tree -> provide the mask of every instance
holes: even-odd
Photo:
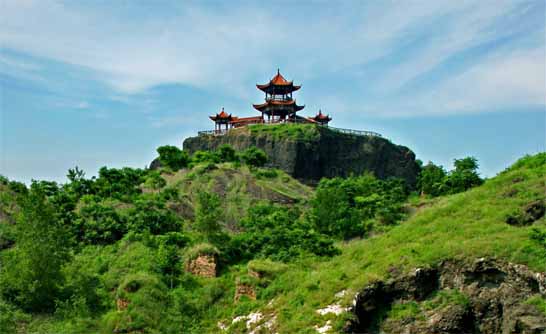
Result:
[[[0,286],[3,296],[8,300],[14,302],[26,311],[39,312],[53,312],[55,304],[55,300],[58,296],[59,288],[62,284],[63,278],[61,272],[61,266],[68,258],[68,238],[62,225],[57,221],[54,206],[48,202],[45,195],[40,187],[33,187],[28,196],[21,201],[21,214],[17,222],[16,241],[16,247],[2,267]]]
[[[238,160],[236,152],[231,145],[227,144],[222,144],[216,151],[216,153],[221,161],[224,162],[234,162]]]
[[[461,159],[454,159],[454,163],[455,169],[451,171],[448,177],[447,182],[451,193],[456,193],[465,191],[471,188],[482,184],[483,180],[479,176],[477,171],[479,167],[476,157],[466,157]]]
[[[204,191],[198,193],[196,211],[195,225],[194,226],[196,230],[202,233],[207,241],[213,244],[217,244],[224,236],[221,230],[222,209],[220,203],[220,199],[217,194]]]
[[[156,148],[159,155],[159,160],[162,166],[168,167],[173,170],[178,170],[187,166],[190,160],[187,152],[181,150],[177,147],[168,145]]]
[[[445,181],[447,174],[443,167],[435,164],[430,161],[422,168],[418,178],[418,188],[421,192],[423,194],[434,196],[438,196],[443,194],[446,190],[444,186]]]
[[[267,161],[267,156],[264,151],[259,149],[255,147],[251,147],[243,151],[241,157],[244,163],[250,166],[255,167],[259,167],[264,166]]]

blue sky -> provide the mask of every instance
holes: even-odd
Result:
[[[410,147],[422,161],[431,160],[450,168],[453,159],[473,154],[480,160],[482,175],[492,176],[522,155],[546,150],[546,104],[545,1],[476,1],[277,1],[273,2],[217,1],[75,1],[61,2],[17,0],[1,0],[0,7],[0,174],[26,182],[36,178],[64,181],[67,169],[78,166],[93,176],[102,165],[144,167],[155,157],[155,147],[167,144],[182,145],[182,140],[212,126],[208,116],[225,107],[226,111],[241,116],[256,115],[250,104],[262,102],[264,96],[253,85],[267,82],[279,68],[286,77],[304,86],[295,95],[299,104],[306,104],[303,115],[313,115],[319,108],[333,117],[332,126],[377,131],[399,144]]]

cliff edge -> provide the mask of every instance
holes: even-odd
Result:
[[[232,129],[223,135],[210,135],[206,134],[188,138],[183,142],[183,148],[191,154],[199,150],[213,150],[224,144],[229,144],[237,150],[243,150],[253,145],[265,151],[269,158],[269,166],[281,169],[296,178],[307,183],[315,183],[323,177],[330,177],[356,175],[369,171],[379,178],[398,177],[404,179],[411,186],[415,185],[419,167],[415,160],[415,155],[409,148],[394,144],[388,140],[378,136],[349,134],[340,132],[336,129],[308,124],[281,124],[277,125],[254,125],[242,128]]]

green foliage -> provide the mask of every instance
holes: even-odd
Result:
[[[155,190],[158,190],[166,186],[166,182],[164,178],[162,178],[160,172],[158,171],[152,171],[148,173],[148,174],[145,181],[145,186]]]
[[[267,156],[264,151],[261,150],[255,147],[250,147],[241,153],[241,158],[244,163],[250,166],[255,167],[260,167],[264,166],[267,161]]]
[[[142,196],[133,202],[134,206],[127,211],[127,222],[128,230],[138,233],[142,233],[146,231],[150,232],[152,234],[163,234],[169,232],[174,232],[180,230],[181,224],[178,217],[171,211],[165,208],[165,202],[156,196]]]
[[[16,239],[16,247],[4,259],[0,275],[0,292],[5,300],[14,303],[24,310],[34,312],[52,312],[55,306],[54,301],[58,296],[59,288],[62,284],[61,266],[68,258],[68,237],[63,228],[55,219],[55,209],[47,200],[40,187],[33,187],[28,195],[21,203],[21,214],[17,222]]]
[[[423,167],[422,168],[418,178],[417,186],[421,193],[433,196],[437,196],[441,195],[445,193],[445,184],[444,184],[447,174],[442,166],[438,166],[433,163],[429,160],[428,164]]]
[[[446,174],[442,166],[438,166],[430,162],[422,168],[418,178],[418,182],[417,186],[419,191],[423,194],[434,196],[438,196],[448,194],[453,194],[463,192],[471,188],[481,185],[483,182],[478,173],[479,166],[476,158],[472,157],[467,157],[460,159],[454,159],[454,165],[455,169]]]
[[[312,224],[301,218],[299,210],[295,208],[289,209],[268,205],[256,205],[250,209],[248,215],[240,224],[246,231],[233,237],[228,252],[228,256],[232,260],[259,258],[268,258],[278,261],[288,261],[293,260],[304,254],[314,254],[320,256],[331,256],[337,254],[337,250],[330,239],[314,230]]]
[[[247,266],[248,270],[258,273],[262,277],[271,279],[284,272],[289,268],[286,264],[280,262],[276,262],[269,259],[255,259],[257,260],[252,260],[248,262]]]
[[[225,236],[222,231],[221,222],[223,218],[223,214],[219,196],[217,194],[204,191],[197,194],[197,202],[194,227],[196,231],[200,232],[208,242],[219,245],[218,244],[225,240]]]
[[[231,145],[227,144],[222,144],[224,145],[219,146],[217,150],[216,149],[216,154],[221,162],[233,162],[238,161],[238,157],[236,152]]]
[[[139,186],[144,180],[146,172],[141,169],[123,168],[119,169],[103,167],[99,169],[99,176],[93,184],[93,193],[103,198],[110,197],[120,200],[129,200],[136,195],[141,193]]]
[[[364,235],[370,227],[367,222],[375,218],[381,223],[387,225],[395,223],[402,218],[402,203],[408,197],[403,181],[395,179],[385,181],[377,179],[369,173],[361,176],[345,178],[322,179],[317,188],[315,197],[312,201],[311,217],[315,224],[318,231],[327,235],[345,239]]]
[[[189,157],[187,152],[181,150],[175,146],[166,145],[156,148],[159,155],[159,160],[162,166],[169,168],[176,171],[187,166],[189,162]]]
[[[460,159],[455,159],[454,162],[455,169],[451,171],[446,182],[450,193],[457,193],[465,191],[471,188],[482,184],[483,180],[479,176],[477,171],[479,166],[476,158],[472,157],[467,157]]]
[[[541,312],[546,316],[546,298],[540,295],[541,294],[537,294],[532,296],[524,302],[526,303],[524,304],[532,305],[534,306]]]
[[[211,163],[215,164],[220,162],[220,158],[219,157],[215,152],[205,151],[197,151],[191,156],[191,161],[193,165],[201,163]]]
[[[126,308],[116,311],[111,311],[104,316],[103,323],[102,333],[125,332],[132,332],[137,331],[141,333],[160,333],[161,324],[164,319],[167,304],[167,300],[166,288],[156,275],[142,272],[138,272],[124,277],[116,292],[116,300],[122,304],[126,302]]]
[[[297,140],[310,141],[315,140],[319,137],[320,133],[316,125],[312,124],[290,124],[264,125],[258,124],[249,126],[251,134],[261,135],[265,135],[270,136],[276,139],[284,139]]]
[[[12,305],[6,302],[0,297],[0,333],[16,333],[17,326],[18,322],[23,321],[28,321],[29,316],[25,315],[25,314],[18,310]]]
[[[126,218],[118,213],[114,206],[116,202],[100,200],[97,196],[87,195],[81,198],[80,207],[78,211],[78,217],[74,222],[74,226],[77,240],[86,244],[105,244],[112,243],[120,239],[127,231],[127,227]]]
[[[534,155],[526,155],[516,161],[513,165],[506,169],[503,173],[507,173],[511,171],[519,170],[524,169],[534,169],[539,168],[546,165],[546,152],[542,152]]]
[[[201,255],[211,255],[211,256],[220,254],[220,251],[213,245],[209,243],[201,243],[194,245],[191,247],[186,249],[184,253],[184,257],[188,260],[191,260],[196,258]]]

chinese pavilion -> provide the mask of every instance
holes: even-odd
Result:
[[[282,76],[278,70],[276,75],[266,84],[257,84],[256,87],[265,93],[265,103],[259,104],[253,104],[253,107],[261,113],[261,116],[245,117],[237,117],[225,112],[224,108],[214,116],[209,116],[210,119],[215,122],[214,134],[221,134],[234,127],[241,127],[253,124],[268,123],[300,122],[305,123],[312,123],[322,125],[327,125],[331,118],[320,111],[315,117],[303,117],[296,114],[300,110],[304,109],[304,106],[297,105],[293,98],[292,93],[300,89],[302,85],[294,85],[292,81],[288,81]]]
[[[265,94],[265,103],[261,104],[254,104],[253,107],[262,113],[262,118],[265,122],[264,114],[267,115],[267,122],[275,122],[284,121],[288,119],[292,120],[296,120],[296,112],[301,110],[305,107],[297,105],[295,100],[291,97],[293,92],[299,90],[301,86],[294,85],[292,81],[288,81],[281,75],[279,69],[277,73],[267,84],[260,85],[256,85],[258,89],[262,90]]]
[[[218,113],[214,116],[209,116],[210,119],[215,122],[215,132],[220,132],[222,129],[222,125],[225,125],[225,131],[226,129],[227,131],[230,124],[233,119],[232,115],[225,112],[223,106],[222,109],[220,113]]]
[[[322,114],[321,110],[319,108],[319,112],[316,116],[312,117],[309,117],[309,119],[321,125],[326,125],[333,119],[328,115]]]

